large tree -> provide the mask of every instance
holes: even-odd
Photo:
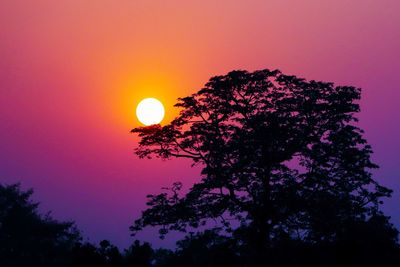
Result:
[[[226,75],[211,78],[204,88],[188,97],[180,98],[175,106],[181,109],[179,116],[166,126],[156,125],[132,129],[141,138],[136,153],[141,157],[188,158],[202,167],[201,176],[188,192],[181,192],[182,183],[175,183],[168,191],[155,195],[149,195],[148,207],[130,229],[135,232],[147,226],[161,226],[160,234],[164,235],[170,230],[182,231],[204,225],[211,219],[220,221],[227,233],[233,232],[255,248],[264,249],[285,238],[295,238],[309,242],[333,241],[341,230],[352,221],[364,221],[379,214],[378,207],[381,197],[390,196],[390,190],[381,186],[372,178],[371,169],[378,168],[370,159],[372,150],[362,135],[363,131],[358,127],[355,115],[359,110],[360,89],[350,86],[336,86],[332,83],[304,79],[284,74],[277,70],[266,70],[251,72],[234,70]]]

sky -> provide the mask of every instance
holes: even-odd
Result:
[[[206,0],[199,1],[155,0],[34,0],[0,0],[0,183],[21,182],[23,188],[35,188],[34,200],[41,202],[41,211],[51,210],[54,217],[64,220],[74,220],[87,240],[95,242],[106,238],[121,247],[127,247],[132,240],[128,228],[144,208],[147,194],[160,192],[160,188],[179,180],[188,186],[199,178],[199,168],[190,168],[190,162],[183,160],[140,160],[133,152],[139,139],[128,132],[139,124],[135,116],[136,104],[145,97],[155,97],[164,103],[166,110],[165,124],[178,114],[173,105],[177,98],[194,93],[204,85],[211,76],[224,74],[235,69],[255,70],[269,68],[311,79],[335,82],[339,85],[352,85],[363,88],[359,126],[365,130],[365,136],[374,149],[373,159],[381,168],[374,173],[376,180],[394,190],[393,198],[385,202],[384,209],[396,226],[400,228],[400,182],[399,178],[400,120],[398,109],[400,98],[400,15],[400,0],[266,0],[262,1]],[[157,246],[172,246],[173,238],[161,241],[155,231],[148,230],[137,236]]]

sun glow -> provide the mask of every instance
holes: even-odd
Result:
[[[158,100],[154,98],[146,98],[141,101],[138,105],[136,109],[136,114],[139,121],[143,124],[147,126],[155,124],[158,124],[163,120],[165,113],[164,107],[162,103]]]

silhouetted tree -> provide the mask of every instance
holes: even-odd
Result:
[[[32,190],[25,191],[21,190],[19,184],[10,185],[8,186],[0,184],[0,266],[8,267],[11,266],[19,267],[24,266],[39,266],[43,267],[50,266],[68,266],[71,250],[80,239],[80,235],[72,222],[60,222],[55,220],[48,214],[43,216],[38,213],[38,204],[31,200]]]
[[[81,243],[83,244],[79,244],[73,249],[72,258],[72,266],[76,267],[97,266],[105,266],[106,263],[104,258],[99,251],[98,247],[92,244],[88,243]]]
[[[182,267],[186,266],[199,267],[227,267],[244,266],[244,265],[240,256],[240,251],[235,241],[219,233],[219,229],[212,229],[197,233],[191,233],[182,240],[177,242],[177,249],[175,253],[176,260],[173,266]]]
[[[392,191],[380,185],[373,179],[370,170],[378,167],[370,161],[371,148],[362,136],[363,132],[356,124],[357,120],[354,114],[359,112],[360,89],[350,86],[336,86],[332,83],[307,80],[283,74],[279,71],[262,70],[253,72],[233,71],[224,76],[213,77],[201,90],[190,96],[181,98],[175,106],[181,108],[180,115],[170,123],[164,126],[157,125],[136,128],[131,131],[142,137],[136,152],[141,158],[154,156],[164,158],[190,158],[194,164],[202,165],[201,178],[186,194],[181,193],[182,183],[174,183],[167,191],[157,195],[148,195],[148,208],[131,228],[134,233],[147,226],[161,226],[160,233],[162,237],[170,230],[185,231],[205,225],[210,219],[217,220],[223,225],[226,233],[231,233],[243,243],[258,262],[260,254],[266,259],[267,249],[276,247],[285,240],[298,240],[310,244],[339,242],[340,236],[350,224],[368,221],[372,217],[381,216],[378,207],[382,197],[389,197]]]
[[[123,255],[119,252],[118,248],[113,245],[107,240],[104,240],[99,243],[99,247],[89,243],[80,243],[73,249],[72,258],[72,267],[84,267],[88,266],[105,267],[123,267]]]
[[[153,259],[154,251],[149,243],[145,242],[142,244],[137,239],[125,252],[125,266],[140,267],[151,267]]]
[[[178,265],[176,263],[176,255],[172,250],[161,248],[154,250],[153,259],[153,266],[156,267],[166,267],[173,266],[178,267]]]
[[[119,266],[121,267],[123,262],[123,258],[117,247],[113,245],[107,240],[104,240],[100,242],[100,248],[99,250],[105,262],[105,266],[110,267],[115,267]]]

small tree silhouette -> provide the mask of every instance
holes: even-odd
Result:
[[[38,211],[38,204],[31,200],[33,190],[24,191],[20,189],[20,185],[16,184],[7,186],[0,184],[0,266],[40,266],[44,267],[49,266],[70,266],[70,253],[72,249],[80,240],[80,235],[73,222],[60,222],[54,219],[48,214],[44,216],[40,215]]]
[[[151,267],[153,259],[154,251],[149,243],[145,242],[142,245],[139,240],[135,240],[133,244],[125,251],[125,260],[126,266],[148,267]]]
[[[181,108],[180,115],[169,124],[164,126],[156,125],[132,129],[141,139],[136,152],[141,158],[154,156],[164,158],[188,158],[202,166],[201,179],[185,194],[180,193],[182,183],[176,183],[166,192],[156,195],[149,195],[148,207],[130,229],[135,233],[147,226],[161,226],[161,238],[170,230],[183,231],[205,225],[209,219],[219,220],[226,233],[233,233],[259,254],[285,239],[295,239],[310,243],[321,242],[333,242],[350,222],[364,221],[373,216],[381,215],[378,208],[381,198],[390,196],[391,191],[377,183],[372,177],[370,170],[378,167],[370,159],[372,150],[362,135],[363,131],[354,124],[358,121],[354,115],[359,110],[360,89],[350,86],[336,86],[332,83],[306,80],[295,76],[284,75],[279,70],[265,70],[252,72],[233,71],[224,76],[213,77],[201,90],[191,96],[180,98],[175,106]]]

